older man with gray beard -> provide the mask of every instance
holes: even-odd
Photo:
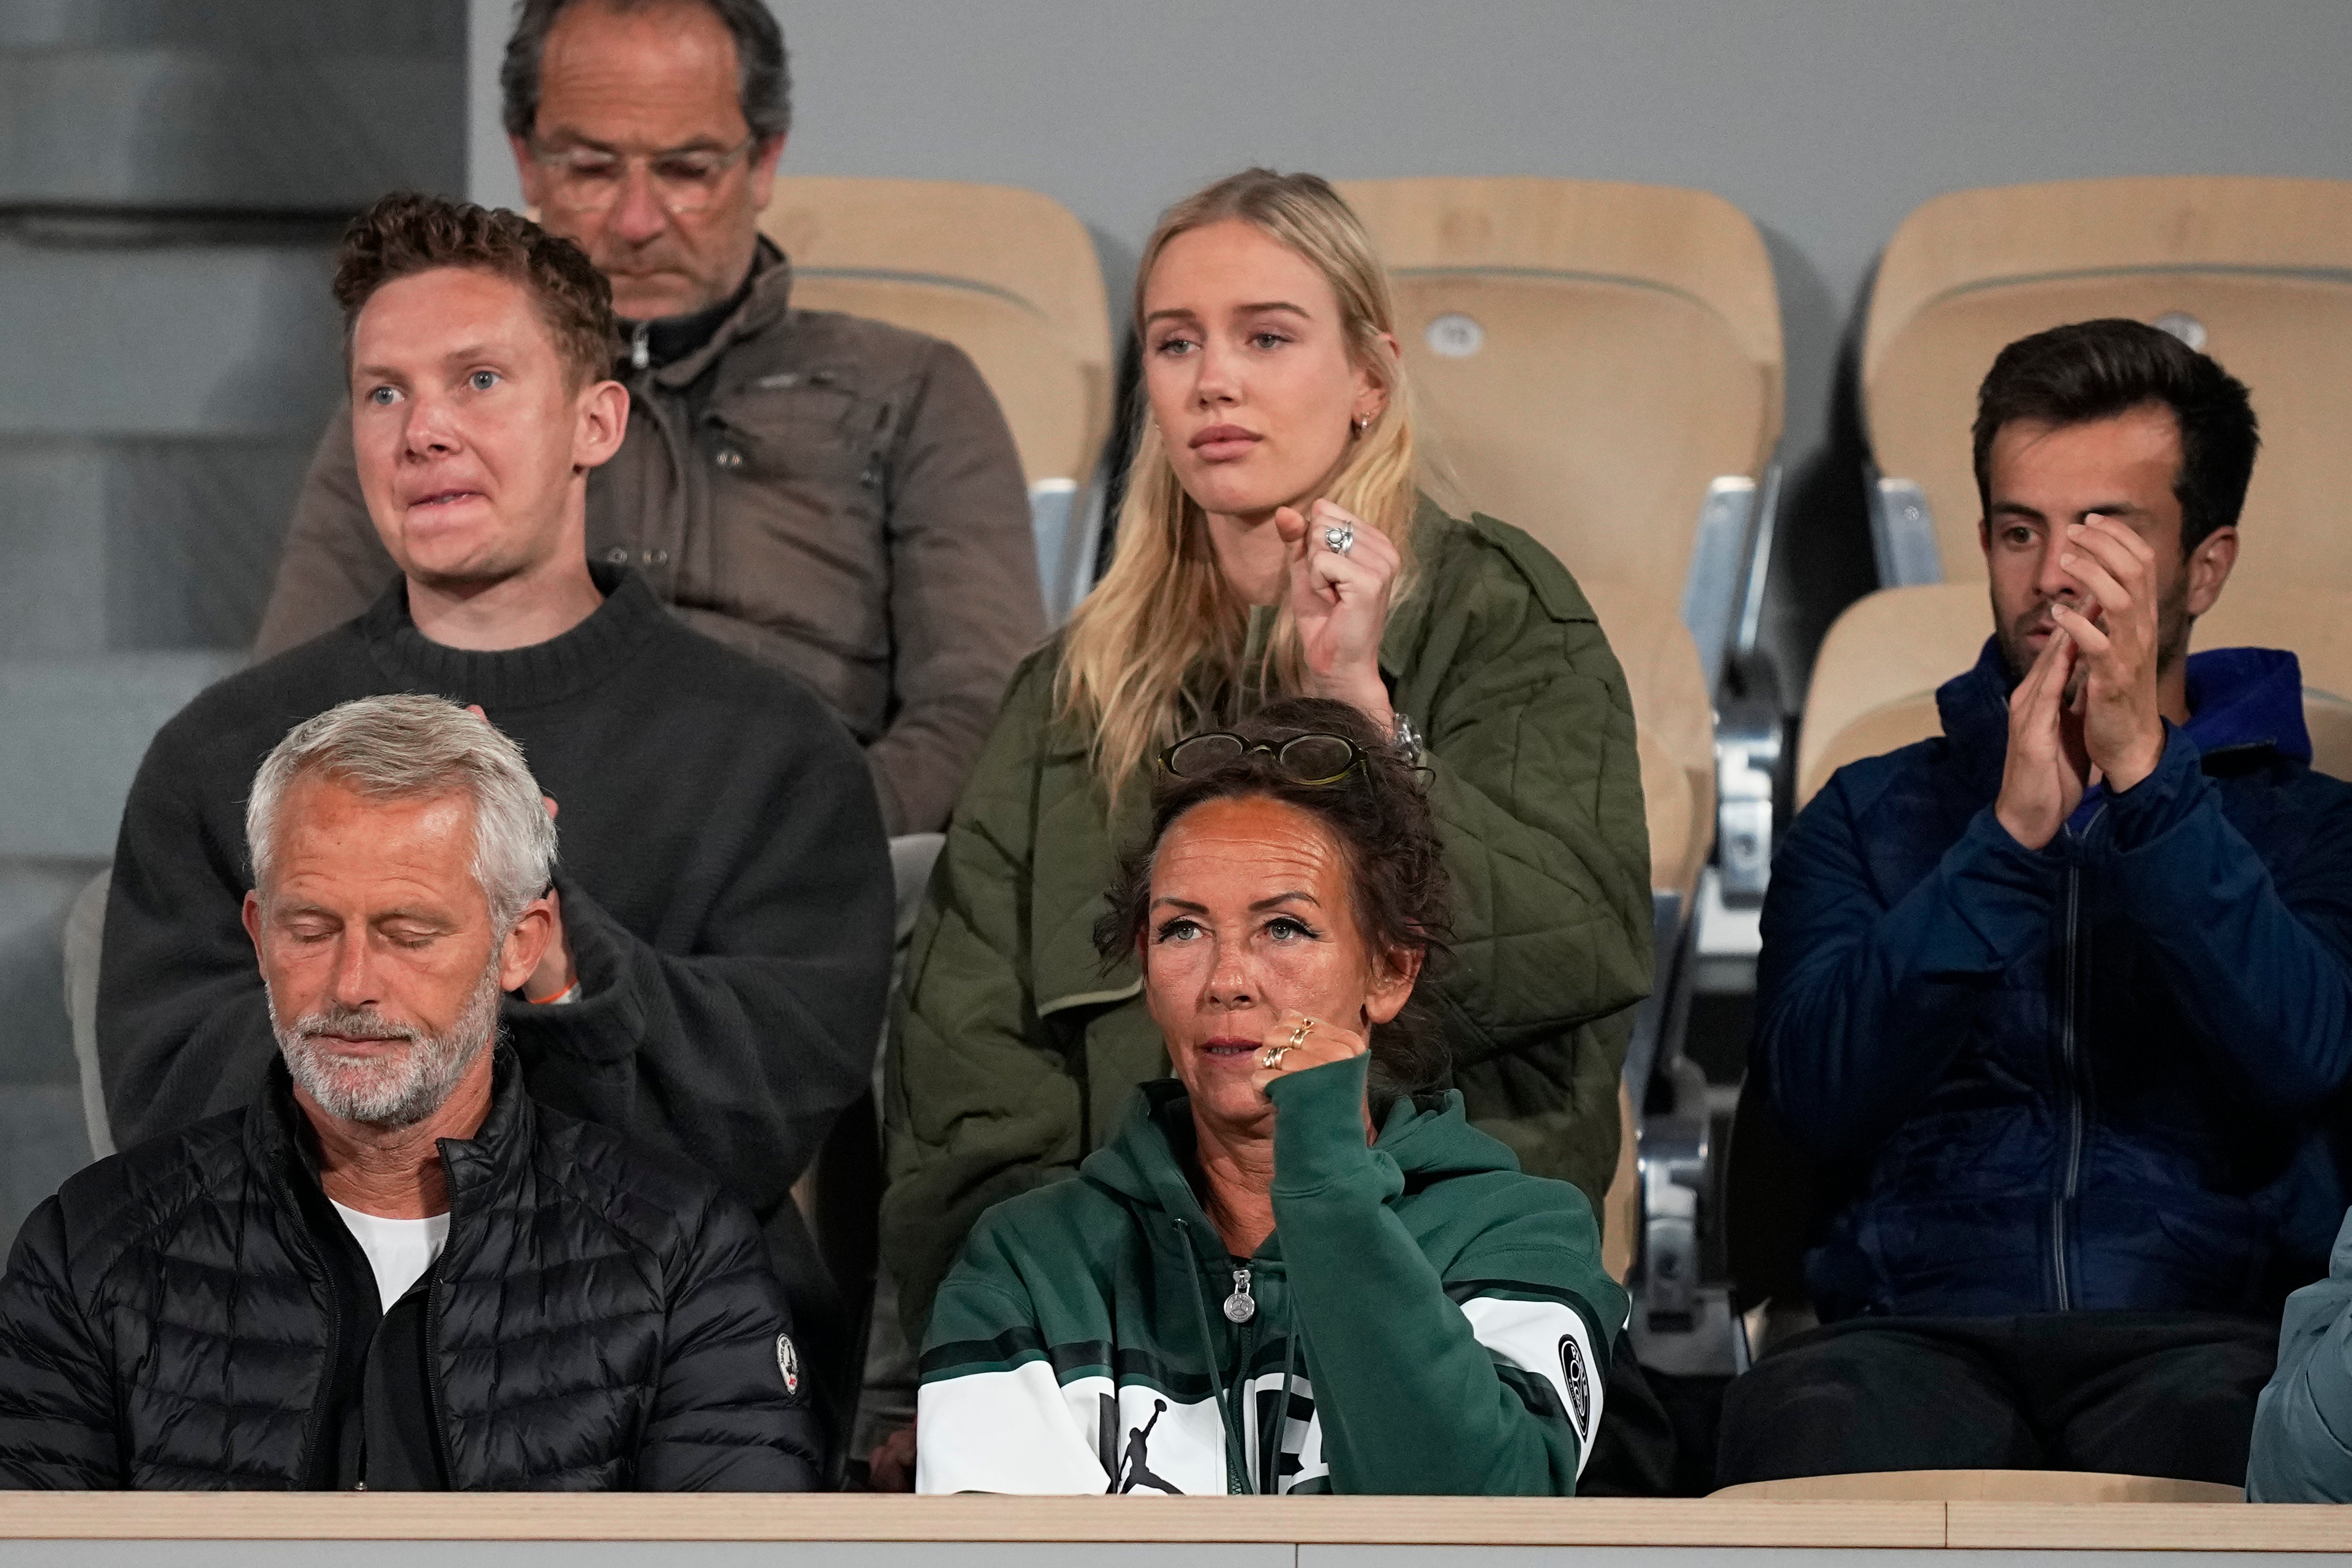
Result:
[[[346,702],[294,728],[261,764],[247,809],[255,877],[244,906],[282,1059],[260,1100],[103,1160],[73,1178],[26,1223],[0,1286],[0,1488],[481,1489],[805,1489],[824,1462],[785,1305],[750,1209],[693,1166],[532,1102],[498,1032],[499,996],[532,973],[551,938],[555,825],[517,746],[481,717],[434,696],[386,695]]]

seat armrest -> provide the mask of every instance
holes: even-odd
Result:
[[[1874,468],[1865,473],[1874,554],[1881,586],[1906,586],[1937,584],[1944,580],[1932,512],[1922,486],[1906,479],[1881,477]]]
[[[1049,626],[1060,626],[1077,598],[1076,576],[1082,563],[1074,558],[1074,547],[1079,543],[1076,528],[1080,486],[1073,479],[1050,477],[1030,485],[1028,492],[1039,578]]]
[[[1701,503],[1695,531],[1692,555],[1682,596],[1681,617],[1698,650],[1702,672],[1710,696],[1718,689],[1727,656],[1737,634],[1747,567],[1758,510],[1759,485],[1747,476],[1721,476],[1711,481]]]
[[[1785,724],[1780,715],[1769,705],[1750,701],[1725,704],[1718,711],[1716,733],[1717,799],[1717,850],[1722,898],[1728,906],[1746,908],[1760,904],[1768,883],[1774,843],[1776,784],[1783,753]]]

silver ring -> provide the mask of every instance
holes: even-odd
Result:
[[[1355,542],[1355,530],[1352,524],[1328,525],[1323,533],[1324,543],[1332,552],[1344,556],[1349,553]]]

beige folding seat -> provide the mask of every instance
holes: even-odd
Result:
[[[760,226],[792,259],[794,305],[878,319],[947,340],[971,356],[1006,414],[1029,482],[1049,615],[1057,621],[1092,576],[1091,541],[1078,526],[1077,505],[1099,458],[1111,417],[1111,350],[1108,308],[1098,261],[1086,228],[1066,208],[1039,193],[1006,186],[957,182],[780,175]]]
[[[1496,177],[1349,181],[1338,186],[1369,229],[1397,288],[1403,350],[1425,426],[1464,504],[1517,524],[1551,548],[1579,577],[1620,582],[1681,607],[1711,690],[1738,637],[1741,608],[1761,552],[1753,540],[1766,510],[1758,505],[1781,431],[1783,361],[1777,297],[1770,264],[1755,225],[1731,205],[1704,191],[1593,181]]]
[[[1707,690],[1692,640],[1669,603],[1621,582],[1594,577],[1580,583],[1625,673],[1633,708],[1654,892],[1675,897],[1686,910],[1712,844],[1715,793],[1713,734]]]
[[[1395,283],[1404,356],[1448,500],[1517,524],[1553,551],[1589,589],[1622,658],[1633,637],[1659,639],[1646,700],[1628,662],[1643,731],[1656,731],[1654,749],[1700,763],[1692,800],[1712,818],[1717,797],[1712,741],[1695,751],[1727,660],[1753,647],[1756,604],[1769,552],[1772,461],[1780,429],[1782,360],[1777,291],[1759,234],[1740,211],[1706,192],[1594,181],[1493,177],[1342,181],[1338,187],[1364,222]],[[1662,826],[1677,813],[1654,791],[1675,788],[1664,764],[1646,764],[1657,888],[1688,911],[1696,873],[1716,847],[1713,821],[1698,822],[1688,838]],[[1744,821],[1738,840],[1752,863],[1725,872],[1760,893],[1769,824]],[[1673,635],[1652,612],[1662,604],[1677,613],[1691,640],[1690,657],[1663,652]],[[1699,683],[1662,679],[1668,666],[1685,675],[1695,658]],[[1725,806],[1755,816],[1756,801]]]
[[[1797,748],[1796,802],[1801,810],[1839,767],[1942,733],[1936,689],[1973,664],[1992,626],[1990,607],[1982,583],[1914,585],[1880,590],[1854,603],[1833,623],[1817,656]],[[2339,778],[2352,779],[2352,593],[2321,590],[2244,592],[2234,577],[2221,598],[2192,632],[2192,651],[2238,646],[2284,647],[2295,652],[2302,668],[2306,723],[2314,742],[2314,768]]]
[[[1685,957],[1696,890],[1726,817],[1724,883],[1759,896],[1769,852],[1770,757],[1777,755],[1778,714],[1738,731],[1719,773],[1713,698],[1727,663],[1751,650],[1764,567],[1781,416],[1782,353],[1776,287],[1759,234],[1738,209],[1706,192],[1538,177],[1344,181],[1338,188],[1365,223],[1397,289],[1402,344],[1445,501],[1514,522],[1554,552],[1579,578],[1626,670],[1635,714],[1653,861],[1656,989],[1637,1015],[1625,1072],[1635,1100],[1651,1100],[1654,1072],[1676,1107],[1642,1123],[1639,1166],[1612,1190],[1609,1217],[1614,1233],[1641,1232],[1644,1300],[1659,1320],[1689,1318],[1699,1256],[1695,1193],[1706,1184],[1705,1080],[1679,1054],[1679,1016],[1690,980]],[[1719,806],[1719,776],[1743,787]]]
[[[2208,353],[2251,388],[2264,439],[2244,513],[2245,543],[2234,581],[2238,589],[2352,588],[2352,551],[2342,544],[2341,510],[2352,486],[2352,181],[2182,175],[2084,180],[1955,192],[1932,199],[1907,216],[1889,241],[1874,284],[1862,360],[1865,413],[1879,479],[1873,497],[1882,583],[1899,584],[1983,578],[1969,437],[1977,389],[2001,346],[2053,325],[2116,315],[2159,324]]]

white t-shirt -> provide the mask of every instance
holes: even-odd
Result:
[[[430,1268],[446,1241],[450,1221],[448,1213],[417,1219],[383,1217],[357,1211],[329,1199],[365,1254],[377,1280],[383,1310],[388,1311]]]

